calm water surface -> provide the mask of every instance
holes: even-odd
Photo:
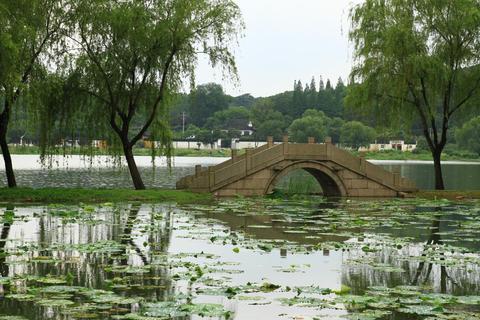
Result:
[[[455,190],[480,190],[480,162],[475,163],[449,162],[445,162],[442,166],[443,173],[446,189]],[[398,172],[403,176],[415,181],[418,188],[423,189],[434,189],[435,180],[434,175],[433,164],[429,162],[413,161],[372,161],[372,162],[380,165],[386,169],[393,172]]]
[[[4,207],[0,209],[0,319],[199,319],[203,316],[214,319],[480,319],[480,202],[453,203],[412,200],[369,201],[351,200],[330,203],[319,197],[299,200],[266,199],[248,200],[226,200],[204,205],[131,204],[90,206]]]
[[[43,165],[40,161],[38,156],[30,155],[13,155],[13,162],[18,186],[37,188],[51,187],[60,188],[131,188],[132,184],[128,169],[124,163],[118,163],[114,161],[110,157],[102,156],[91,159],[79,156],[71,156],[67,158],[57,157]],[[193,173],[195,165],[199,164],[205,166],[213,165],[223,162],[226,158],[210,157],[178,157],[172,160],[170,169],[164,157],[157,157],[155,161],[155,167],[152,166],[151,157],[140,156],[135,158],[145,184],[148,188],[175,188],[176,181],[182,177]],[[6,186],[3,161],[0,161],[0,167],[1,173],[0,186]]]

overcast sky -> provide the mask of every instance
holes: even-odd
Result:
[[[235,0],[241,9],[246,26],[245,35],[239,42],[239,46],[235,49],[240,79],[240,83],[236,86],[232,85],[231,81],[223,80],[221,71],[211,69],[206,62],[201,62],[198,68],[196,82],[200,84],[208,82],[216,82],[222,84],[226,92],[233,95],[249,93],[255,96],[266,96],[292,89],[294,80],[301,79],[302,83],[309,82],[314,75],[317,82],[321,75],[325,82],[328,77],[335,83],[339,77],[346,79],[350,70],[352,59],[351,47],[348,40],[348,23],[349,8],[360,0]]]

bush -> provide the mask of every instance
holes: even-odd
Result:
[[[376,133],[374,129],[365,125],[360,122],[356,121],[352,121],[344,124],[340,131],[340,139],[341,143],[347,146],[357,149],[362,146],[366,146],[371,143],[375,140]]]
[[[470,120],[463,125],[463,127],[457,129],[455,133],[456,140],[459,147],[475,153],[478,155],[480,154],[480,115]]]
[[[297,119],[292,123],[288,129],[288,132],[291,140],[298,143],[306,143],[309,137],[313,137],[317,141],[323,141],[327,133],[327,119],[329,119],[324,116],[323,112],[319,112],[315,110],[307,110],[304,114],[302,118]]]

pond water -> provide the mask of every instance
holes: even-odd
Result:
[[[91,188],[131,188],[132,184],[128,169],[124,166],[114,163],[111,158],[103,156],[97,157],[93,160],[79,156],[71,156],[65,159],[61,157],[53,158],[47,167],[42,166],[37,155],[14,155],[13,160],[18,186],[35,188],[50,187]],[[199,164],[205,166],[214,165],[222,162],[229,158],[209,157],[177,157],[173,160],[171,169],[167,168],[166,159],[157,157],[155,169],[153,169],[150,157],[135,157],[146,186],[150,188],[174,188],[177,180],[184,176],[193,174],[195,165]],[[444,178],[447,189],[462,190],[480,190],[480,163],[448,162],[444,162]],[[403,176],[412,179],[420,189],[434,189],[434,180],[433,163],[426,161],[370,161],[391,171],[398,172]],[[292,184],[300,185],[304,183],[306,175],[298,175],[298,179],[293,180]],[[0,186],[6,186],[6,179],[3,173],[0,177]],[[3,161],[0,160],[0,170],[4,172]]]
[[[13,160],[17,183],[20,187],[43,188],[47,187],[64,188],[132,188],[132,183],[128,169],[124,163],[117,163],[111,157],[99,156],[92,159],[80,156],[60,157],[54,157],[44,166],[40,161],[39,157],[34,155],[13,155]],[[172,160],[171,168],[168,168],[165,157],[157,157],[155,161],[155,167],[152,166],[151,157],[140,156],[135,158],[145,184],[149,188],[175,188],[176,181],[182,177],[194,173],[194,166],[198,164],[205,166],[214,165],[226,160],[226,158],[212,157],[177,157]],[[0,169],[2,173],[0,181],[0,186],[6,186],[3,161],[0,160]]]
[[[445,161],[442,166],[443,175],[446,189],[453,190],[480,190],[480,162],[465,162]],[[419,189],[434,189],[435,182],[433,166],[433,163],[428,161],[371,161],[372,163],[380,165],[386,169],[393,172],[398,172],[402,176],[413,180]]]
[[[177,205],[173,204],[106,204],[95,206],[71,206],[3,207],[0,211],[0,319],[53,319],[57,320],[92,319],[245,319],[480,319],[480,201],[458,203],[420,200],[388,200],[376,201],[354,200],[330,201],[315,197],[292,199],[239,199],[223,200],[208,204]]]

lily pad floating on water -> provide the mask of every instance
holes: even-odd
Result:
[[[397,309],[396,311],[403,313],[410,314],[421,315],[423,316],[428,315],[429,316],[438,314],[443,312],[444,311],[442,307],[438,306],[418,305],[409,305],[411,306],[406,306],[402,308]]]
[[[9,294],[5,296],[7,297],[6,298],[15,300],[20,301],[34,301],[36,298],[36,296],[31,294]]]
[[[56,263],[62,262],[62,260],[53,258],[54,257],[46,256],[38,256],[30,260],[30,262],[35,263],[51,264]]]
[[[67,282],[68,281],[64,278],[49,276],[45,276],[47,277],[42,277],[35,280],[38,283],[48,285],[55,285],[66,284]]]
[[[221,317],[226,316],[228,319],[230,312],[224,309],[222,305],[206,303],[191,303],[181,304],[177,302],[159,302],[157,303],[149,303],[143,306],[143,310],[140,314],[140,316],[155,317],[153,318],[167,319],[195,314],[204,317]],[[143,319],[141,318],[127,318],[122,319]]]
[[[377,310],[364,310],[364,311],[357,313],[350,314],[344,317],[344,319],[353,320],[371,320],[384,319],[388,316],[392,314],[392,312],[391,311]]]
[[[38,305],[46,307],[65,307],[70,306],[75,304],[74,302],[70,300],[60,299],[42,299],[44,300],[39,300],[35,303]]]
[[[108,294],[102,294],[91,296],[90,297],[91,301],[96,303],[103,304],[124,305],[131,305],[139,302],[144,299],[140,297],[124,297],[114,294],[110,294],[106,293]]]
[[[75,293],[81,290],[82,289],[81,287],[65,286],[60,285],[58,286],[50,286],[42,288],[39,289],[39,292],[49,294],[70,294]]]

